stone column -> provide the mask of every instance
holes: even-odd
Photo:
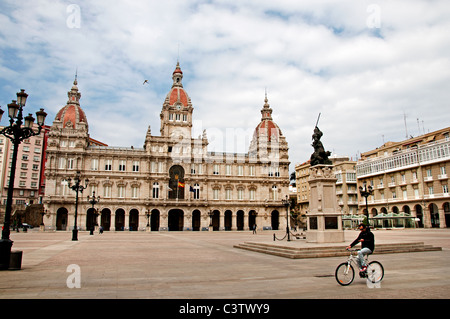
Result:
[[[439,208],[438,210],[439,220],[440,228],[446,228],[447,226],[446,227],[445,213],[444,209]]]
[[[249,214],[248,216],[249,213],[244,212],[244,219],[243,226],[243,230],[249,230],[249,223],[248,225]]]
[[[116,220],[115,212],[111,211],[110,216],[110,231],[115,231],[115,218]]]
[[[310,176],[309,183],[310,187],[309,210],[307,214],[307,227],[306,238],[307,242],[320,243],[344,242],[344,232],[342,226],[342,215],[336,197],[336,178],[334,177],[332,165],[315,165],[310,168]]]
[[[231,230],[233,231],[237,230],[237,216],[236,212],[232,212],[231,219]]]

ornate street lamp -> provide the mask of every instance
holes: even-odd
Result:
[[[96,226],[98,225],[97,220],[98,215],[99,215],[97,211],[94,207],[94,205],[98,203],[100,200],[100,196],[95,197],[95,191],[93,191],[93,195],[91,196],[88,195],[87,197],[87,201],[92,205],[92,210],[93,208],[95,218],[95,222],[94,226]],[[93,231],[91,228],[90,232],[92,232],[89,234],[93,235]],[[87,186],[87,183],[86,184]]]
[[[289,213],[290,201],[288,197],[288,195],[287,194],[285,199],[282,199],[282,203],[285,207],[286,205],[286,219],[287,225],[286,227],[287,241],[290,241],[290,237],[289,222]]]
[[[146,213],[147,220],[147,224],[146,228],[147,232],[150,232],[151,230],[150,225],[150,221],[151,213],[148,209]]]
[[[368,187],[364,181],[363,186],[365,187],[359,186],[359,187],[360,194],[365,198],[366,208],[366,212],[367,222],[369,225],[369,218],[368,203],[367,198],[371,195],[373,194],[373,188],[370,184]]]
[[[73,186],[72,184],[72,180],[70,177],[67,179],[68,187],[72,189],[72,190],[76,192],[75,209],[75,219],[74,226],[72,234],[72,241],[76,241],[78,240],[77,235],[78,235],[77,222],[77,217],[78,197],[78,192],[82,193],[85,188],[86,190],[89,180],[85,178],[85,186],[81,185],[80,171],[77,171],[77,173],[74,180],[75,184]]]
[[[17,93],[17,101],[13,99],[12,103],[8,104],[8,115],[10,119],[10,125],[1,130],[0,133],[10,139],[13,145],[13,154],[11,164],[6,206],[5,211],[4,224],[2,232],[2,238],[0,241],[0,270],[4,270],[9,268],[9,264],[11,249],[13,243],[10,239],[10,229],[12,204],[17,157],[19,144],[24,140],[40,134],[45,121],[46,114],[42,108],[40,111],[36,112],[38,128],[36,133],[33,128],[34,117],[30,114],[24,118],[23,115],[23,109],[25,106],[28,95],[23,89]],[[0,109],[0,121],[4,111]]]

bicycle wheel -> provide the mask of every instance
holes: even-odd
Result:
[[[352,265],[346,262],[344,262],[339,265],[336,269],[335,273],[335,277],[337,281],[340,285],[345,286],[351,284],[354,279],[355,273],[354,269]]]
[[[373,261],[371,262],[370,262],[367,268],[367,279],[374,283],[380,282],[383,279],[384,275],[384,269],[381,263],[377,261]]]

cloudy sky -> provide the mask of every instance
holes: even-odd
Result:
[[[172,74],[178,59],[184,74],[183,83],[194,105],[194,138],[206,128],[212,151],[246,152],[252,132],[259,122],[266,92],[273,111],[273,117],[288,141],[292,172],[295,164],[308,160],[312,152],[311,137],[317,117],[321,114],[319,126],[324,133],[322,141],[326,149],[335,154],[356,158],[358,154],[375,148],[388,141],[398,141],[449,126],[450,76],[450,6],[449,0],[398,0],[296,1],[292,0],[202,1],[173,0],[125,1],[0,0],[0,104],[4,110],[20,89],[24,88],[29,95],[26,110],[33,113],[43,106],[48,113],[46,124],[51,124],[56,114],[67,102],[67,96],[77,71],[82,107],[86,112],[91,137],[112,146],[142,147],[149,124],[153,135],[159,135],[161,106],[172,84]],[[1,125],[7,125],[5,115]],[[147,78],[149,85],[142,83]]]

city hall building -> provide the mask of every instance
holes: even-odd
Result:
[[[272,119],[272,110],[266,97],[261,112],[261,118],[256,127],[247,153],[220,153],[207,151],[208,141],[206,132],[196,138],[192,138],[193,104],[182,83],[183,73],[178,63],[172,75],[173,83],[162,105],[160,136],[153,136],[149,126],[142,148],[130,147],[109,147],[90,138],[88,120],[80,104],[81,97],[76,80],[68,94],[68,102],[57,114],[48,133],[45,173],[44,219],[45,229],[66,230],[74,229],[76,192],[69,187],[67,179],[72,178],[72,185],[77,172],[85,188],[84,193],[78,193],[77,226],[82,230],[89,230],[96,226],[102,226],[105,231],[158,231],[249,230],[256,224],[259,229],[282,229],[286,227],[286,208],[281,201],[288,195],[289,179],[288,145],[279,127]],[[86,198],[95,194],[101,199],[94,207]]]

